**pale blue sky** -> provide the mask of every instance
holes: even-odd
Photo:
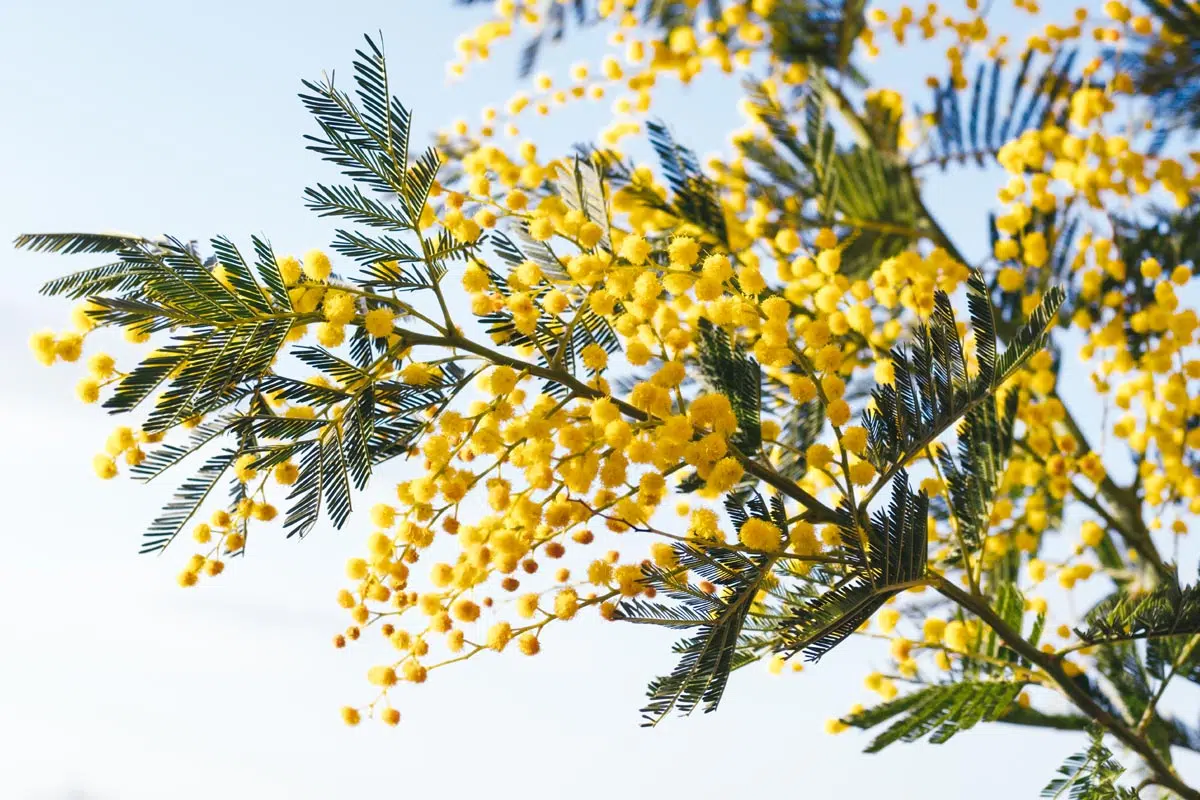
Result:
[[[328,640],[346,621],[333,602],[345,558],[360,551],[367,529],[354,521],[342,532],[320,529],[302,543],[260,535],[250,557],[198,590],[180,591],[174,581],[187,545],[159,558],[136,555],[140,532],[170,487],[97,482],[89,464],[113,423],[72,397],[78,368],[43,369],[28,355],[25,342],[35,328],[65,326],[67,305],[35,296],[42,280],[95,261],[9,252],[0,319],[0,350],[11,372],[0,400],[10,454],[1,467],[7,509],[0,582],[0,797],[24,800],[77,797],[101,800],[326,798],[360,796],[534,798],[627,796],[737,797],[771,793],[794,797],[985,798],[1033,797],[1081,738],[995,726],[980,728],[942,747],[898,746],[879,756],[863,756],[864,735],[824,736],[822,722],[869,698],[860,679],[880,655],[852,643],[801,675],[774,678],[754,666],[736,676],[718,714],[671,720],[653,731],[637,728],[645,681],[671,665],[670,638],[655,631],[584,621],[549,633],[542,656],[504,655],[440,672],[429,684],[401,695],[402,726],[344,728],[336,709],[368,695],[363,674],[381,645],[336,652]],[[302,188],[329,175],[299,138],[312,129],[296,97],[300,79],[333,67],[345,72],[362,33],[383,30],[395,87],[425,132],[507,95],[517,85],[511,48],[462,84],[446,87],[442,68],[458,32],[477,16],[434,0],[349,3],[218,1],[3,2],[0,12],[0,242],[26,231],[117,229],[202,239],[221,233],[240,241],[262,231],[281,253],[327,244],[333,227],[302,208]],[[700,152],[715,148],[735,117],[731,87],[707,80],[689,91],[668,93],[660,112]],[[934,207],[950,210],[950,227],[972,220],[964,243],[979,247],[982,229],[966,214],[989,200],[978,172],[935,183]],[[604,114],[594,107],[552,117],[553,134],[538,138],[550,151],[593,136]],[[890,62],[905,80],[920,76],[912,60]],[[595,37],[574,40],[573,54],[595,52]],[[546,66],[562,68],[569,59],[555,50]]]

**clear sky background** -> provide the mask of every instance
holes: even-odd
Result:
[[[347,556],[359,554],[368,529],[360,519],[338,532],[322,528],[302,542],[258,535],[249,558],[190,592],[174,585],[187,544],[159,557],[137,555],[140,533],[171,487],[96,481],[89,464],[115,422],[72,396],[82,366],[44,369],[26,351],[32,329],[66,326],[67,305],[35,295],[43,280],[98,261],[8,252],[0,304],[0,355],[7,368],[0,406],[9,456],[0,463],[5,510],[0,567],[0,798],[119,800],[380,797],[455,798],[744,797],[1014,798],[1034,796],[1082,737],[987,725],[940,747],[898,745],[878,756],[860,755],[866,735],[825,736],[823,721],[870,697],[860,680],[880,654],[851,643],[801,674],[772,677],[760,666],[737,673],[718,714],[670,720],[652,731],[637,727],[645,682],[671,666],[670,637],[658,631],[587,621],[548,631],[543,654],[530,660],[513,652],[439,672],[427,685],[398,693],[402,726],[343,727],[337,708],[368,696],[364,675],[383,642],[336,652],[329,639],[346,621],[333,601]],[[455,36],[479,16],[437,0],[371,0],[350,4],[263,0],[59,2],[0,1],[0,242],[29,231],[116,229],[201,239],[224,233],[240,242],[264,232],[282,254],[327,244],[334,229],[302,208],[303,186],[331,176],[299,138],[313,129],[296,97],[300,79],[333,67],[345,72],[364,32],[384,32],[395,91],[413,108],[422,134],[508,96],[517,84],[512,47],[453,87],[442,78]],[[688,90],[667,92],[658,110],[701,154],[724,146],[719,136],[735,124],[735,92],[727,82],[706,79]],[[979,210],[989,203],[995,175],[969,172],[934,182],[933,203],[973,253],[983,242]],[[600,107],[588,106],[553,116],[537,138],[549,151],[592,138],[606,115]],[[920,79],[931,62],[906,54],[878,68],[902,86]],[[544,65],[561,77],[572,58],[597,51],[595,36],[549,53]]]

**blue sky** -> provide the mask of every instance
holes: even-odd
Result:
[[[680,795],[701,798],[773,793],[825,798],[839,792],[895,798],[1032,797],[1082,739],[992,725],[941,746],[898,746],[879,756],[861,756],[864,736],[822,734],[822,721],[869,697],[860,682],[877,655],[853,643],[801,674],[772,677],[754,666],[737,675],[718,714],[671,720],[653,731],[636,727],[645,681],[670,666],[669,640],[656,632],[585,621],[552,633],[535,660],[509,654],[445,671],[401,700],[402,726],[342,727],[336,709],[367,695],[363,677],[375,645],[338,653],[328,641],[346,622],[333,602],[345,558],[360,551],[366,525],[318,531],[302,542],[259,536],[249,558],[201,588],[183,593],[173,581],[188,552],[137,557],[138,536],[171,487],[97,482],[89,464],[114,422],[73,400],[78,368],[43,369],[26,352],[26,338],[36,327],[65,327],[67,306],[35,295],[42,280],[95,261],[9,252],[0,319],[0,353],[11,370],[0,400],[10,454],[1,467],[8,505],[0,577],[0,797],[37,799],[331,798],[381,792],[389,796],[528,798]],[[442,70],[455,38],[477,15],[434,0],[368,0],[339,7],[313,2],[94,2],[6,0],[0,14],[0,102],[7,112],[0,136],[0,242],[26,231],[116,229],[201,239],[224,233],[239,241],[264,232],[281,253],[327,244],[333,227],[302,208],[302,187],[331,175],[304,147],[300,135],[312,129],[296,96],[300,80],[332,67],[346,71],[363,32],[384,32],[394,86],[425,132],[508,96],[517,83],[511,47],[463,83],[446,86]],[[659,111],[701,154],[722,147],[719,135],[735,123],[735,92],[727,83],[709,81],[665,96]],[[990,176],[969,173],[933,183],[932,202],[977,253]],[[604,119],[600,107],[556,115],[537,139],[550,151],[590,138]],[[584,37],[545,61],[551,70],[595,49],[596,39]],[[899,59],[885,74],[916,80],[928,61]]]

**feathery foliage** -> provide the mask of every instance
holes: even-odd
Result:
[[[751,186],[778,207],[786,207],[786,196],[808,200],[793,215],[782,218],[781,223],[801,231],[832,226],[849,236],[841,252],[841,273],[851,279],[863,277],[882,260],[896,255],[916,241],[934,234],[921,207],[917,187],[909,170],[875,148],[856,144],[846,148],[836,146],[835,115],[830,107],[828,86],[817,76],[801,97],[802,125],[794,124],[776,96],[761,86],[749,86],[749,97],[755,116],[769,129],[770,141],[755,139],[739,144],[743,154],[768,180],[755,181]]]
[[[1088,749],[1069,757],[1058,770],[1059,777],[1054,779],[1042,790],[1041,797],[1050,800],[1136,800],[1138,793],[1132,789],[1118,786],[1116,782],[1125,772],[1124,768],[1113,759],[1113,754],[1103,743],[1103,730],[1095,727],[1091,732],[1091,741]]]
[[[1162,32],[1156,35],[1133,37],[1133,47],[1110,50],[1107,55],[1115,65],[1131,74],[1138,93],[1147,98],[1152,114],[1158,122],[1151,151],[1160,151],[1174,132],[1185,132],[1190,138],[1200,127],[1200,43],[1200,10],[1185,0],[1140,0],[1141,5],[1160,23]]]
[[[1056,52],[1041,67],[1033,50],[1025,52],[1014,70],[1002,57],[979,63],[967,88],[959,90],[949,76],[933,90],[932,110],[935,124],[926,144],[927,152],[922,163],[936,165],[944,170],[953,165],[989,165],[1004,145],[1029,130],[1039,130],[1049,122],[1062,120],[1066,112],[1066,101],[1078,81],[1071,75],[1078,52],[1074,50]]]
[[[741,634],[753,601],[772,565],[766,556],[750,556],[718,545],[708,546],[676,544],[674,550],[678,566],[669,570],[646,565],[644,583],[674,602],[670,604],[639,599],[624,600],[616,611],[618,619],[638,623],[697,630],[692,636],[675,644],[674,651],[682,656],[673,672],[650,683],[648,690],[649,702],[642,711],[646,725],[656,725],[674,709],[687,715],[702,703],[706,712],[716,710],[731,671],[756,659],[754,652],[747,652]],[[773,516],[759,496],[751,500],[748,513],[736,500],[726,501],[730,516],[738,530],[751,517],[778,525],[784,521]],[[689,581],[688,572],[717,588],[711,592]]]
[[[893,349],[890,355],[895,373],[894,384],[879,386],[873,393],[873,408],[863,416],[869,436],[868,457],[886,475],[918,455],[968,411],[991,397],[1029,357],[1044,345],[1048,328],[1064,299],[1063,291],[1055,288],[1048,291],[1003,352],[997,355],[995,324],[986,288],[980,276],[974,274],[967,284],[976,346],[977,371],[969,371],[965,349],[948,295],[937,291],[930,322],[918,330],[912,347]]]
[[[845,718],[845,723],[858,728],[867,729],[900,717],[868,745],[866,752],[875,753],[898,741],[913,742],[928,736],[932,744],[943,744],[958,733],[974,726],[980,722],[1000,719],[1015,701],[1024,684],[1017,682],[1001,682],[962,681],[958,683],[929,686]]]
[[[1118,592],[1096,606],[1087,616],[1087,627],[1075,631],[1083,640],[1092,643],[1107,643],[1187,635],[1200,633],[1200,585],[1181,586],[1177,580],[1163,582],[1149,592],[1142,593]]]

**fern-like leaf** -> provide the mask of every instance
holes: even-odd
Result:
[[[846,724],[867,730],[889,720],[896,720],[867,746],[866,752],[875,753],[898,741],[913,742],[928,736],[931,743],[940,744],[983,721],[994,721],[1001,718],[1012,706],[1024,684],[1016,682],[988,681],[964,681],[959,683],[930,686],[843,719]]]

